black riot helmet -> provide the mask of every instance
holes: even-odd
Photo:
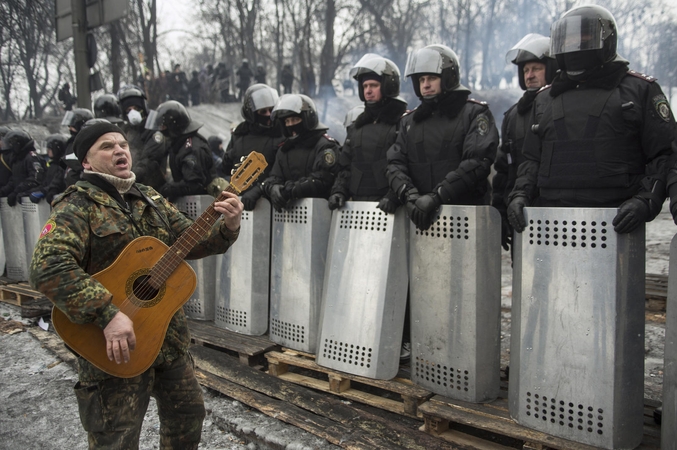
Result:
[[[308,96],[301,94],[284,94],[279,100],[272,112],[271,117],[272,121],[282,121],[286,118],[292,116],[297,116],[301,117],[304,130],[311,130],[325,128],[319,121],[315,104]]]
[[[23,153],[27,150],[34,150],[34,142],[31,136],[26,131],[19,129],[12,129],[2,138],[2,148],[5,150],[9,150],[15,154],[19,154]]]
[[[453,50],[446,46],[438,44],[433,44],[410,53],[405,70],[405,77],[411,77],[416,95],[421,98],[419,79],[420,75],[431,74],[441,77],[442,94],[453,91],[469,91],[469,89],[460,84],[460,65],[457,56]]]
[[[67,111],[61,123],[62,126],[73,127],[76,131],[76,133],[79,132],[83,124],[90,119],[94,118],[94,116],[90,110],[85,108],[76,108],[71,111]]]
[[[54,160],[58,160],[62,158],[65,154],[67,145],[67,138],[60,134],[53,134],[48,136],[45,142],[45,147],[52,150],[53,158]]]
[[[112,94],[103,94],[96,99],[94,103],[94,114],[96,118],[103,118],[113,123],[122,122],[120,103],[117,97]]]
[[[616,21],[610,12],[601,6],[593,5],[587,5],[574,8],[563,14],[551,27],[551,53],[557,60],[559,67],[570,75],[578,76],[586,71],[612,61],[617,58],[617,43],[618,39]]]
[[[117,95],[122,112],[122,117],[126,119],[127,112],[131,106],[136,106],[140,111],[144,117],[148,114],[147,98],[145,92],[140,87],[133,85],[126,85],[119,89]]]
[[[256,111],[265,108],[274,108],[279,99],[279,95],[277,90],[265,84],[258,83],[249,87],[246,91],[243,98],[243,104],[241,109],[241,113],[244,119],[251,124],[256,123]]]
[[[550,38],[541,35],[536,33],[530,33],[525,36],[506,53],[506,63],[511,63],[518,66],[518,77],[520,86],[523,90],[527,89],[524,77],[524,67],[527,62],[539,62],[545,65],[546,70],[545,77],[546,84],[551,84],[556,74],[557,68],[556,60],[550,54]]]
[[[157,110],[151,110],[146,121],[145,128],[153,130],[158,130],[170,137],[178,137],[198,130],[203,125],[192,120],[186,108],[178,101],[171,100],[163,103],[158,106]]]
[[[381,88],[380,86],[382,98],[394,98],[398,96],[400,92],[400,72],[396,64],[390,60],[375,54],[370,53],[363,56],[353,67],[350,71],[350,76],[358,81],[358,90],[360,99],[365,102],[363,84],[365,77],[376,75],[380,78]]]

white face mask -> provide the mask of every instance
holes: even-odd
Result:
[[[142,120],[142,116],[140,112],[136,110],[132,109],[127,113],[127,117],[130,124],[132,125],[136,125],[140,124]]]

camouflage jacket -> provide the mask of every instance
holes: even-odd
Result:
[[[62,196],[55,198],[51,215],[43,230],[36,246],[30,266],[29,280],[33,287],[44,294],[75,323],[95,323],[103,330],[119,309],[111,302],[112,294],[100,283],[90,276],[110,266],[122,250],[134,239],[141,236],[152,236],[171,246],[179,235],[191,225],[192,221],[150,187],[137,184],[124,197],[129,209],[124,208],[103,189],[88,181],[80,181],[67,189]],[[170,362],[186,352],[190,339],[186,318],[181,308],[171,320],[162,348],[154,365]],[[225,252],[238,237],[239,231],[231,232],[220,219],[191,251],[185,259],[196,259]],[[79,357],[80,381],[96,381],[111,377]],[[144,200],[140,193],[144,194],[154,202],[164,217],[164,222],[153,207]],[[165,224],[165,220],[171,227],[171,232]]]

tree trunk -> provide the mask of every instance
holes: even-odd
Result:
[[[334,23],[336,16],[335,0],[327,0],[326,5],[325,26],[326,36],[321,55],[320,68],[320,86],[319,95],[322,97],[335,97],[336,94],[332,84],[335,70],[334,61]]]
[[[109,24],[109,31],[111,42],[111,52],[109,60],[110,62],[110,69],[113,83],[112,92],[116,93],[120,89],[121,69],[122,62],[121,53],[120,37],[119,28],[119,24],[117,21]]]

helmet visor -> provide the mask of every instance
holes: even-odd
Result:
[[[264,88],[255,91],[251,93],[251,99],[254,111],[256,111],[265,108],[273,108],[276,104],[278,102],[279,98],[277,91],[271,88]]]
[[[551,54],[555,55],[590,50],[597,50],[603,48],[604,31],[601,21],[596,17],[592,18],[580,16],[572,16],[560,19],[553,24],[551,31]]]
[[[65,126],[68,127],[73,122],[75,115],[72,111],[67,111],[64,116],[61,123],[61,126]]]
[[[283,118],[295,114],[300,115],[302,111],[303,105],[303,101],[301,97],[297,95],[293,94],[284,94],[279,100],[275,106],[272,112],[271,119],[275,120],[278,118]]]
[[[430,73],[440,75],[442,74],[443,64],[443,60],[439,52],[429,48],[423,48],[409,54],[409,55],[405,70],[405,78],[415,74]]]
[[[151,130],[160,130],[162,123],[162,118],[158,114],[156,110],[150,110],[145,124],[145,128]]]
[[[356,79],[363,74],[373,72],[380,76],[387,75],[397,75],[399,78],[400,72],[396,65],[391,61],[376,54],[368,53],[361,58],[353,67],[349,72],[349,76]]]
[[[537,33],[532,33],[525,36],[506,53],[506,63],[518,64],[532,60],[540,60],[550,55],[550,39]]]

